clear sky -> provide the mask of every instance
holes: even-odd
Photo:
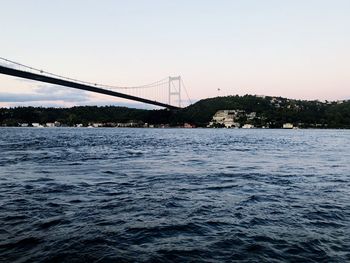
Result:
[[[36,0],[28,1],[20,0],[0,1],[0,19],[1,29],[0,56],[60,74],[88,81],[127,86],[148,83],[172,75],[181,75],[193,100],[220,95],[249,94],[282,96],[292,98],[329,100],[350,99],[350,0],[175,0],[102,0],[98,1],[78,0],[64,0],[58,1]],[[128,101],[61,88],[0,75],[0,106],[19,105],[47,105],[64,106],[92,104],[104,105],[115,104],[125,105]]]

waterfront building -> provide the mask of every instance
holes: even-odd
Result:
[[[32,123],[32,125],[31,123],[32,127],[40,128],[44,127],[38,123]]]
[[[218,110],[213,117],[211,122],[209,123],[208,127],[216,127],[217,125],[228,128],[236,128],[240,127],[240,124],[237,122],[236,121],[237,118],[243,114],[245,114],[245,112],[240,110]]]
[[[250,129],[254,128],[254,125],[248,124],[246,124],[241,127],[244,129]]]
[[[183,127],[184,128],[195,128],[195,125],[193,125],[189,123],[185,123]]]
[[[101,123],[92,123],[92,127],[96,128],[101,127],[103,127],[103,124]]]
[[[293,129],[293,127],[294,127],[292,123],[286,123],[284,124],[283,125],[283,129]]]

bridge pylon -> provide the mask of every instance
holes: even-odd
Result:
[[[168,96],[168,101],[169,105],[173,105],[178,107],[181,108],[181,76],[179,76],[173,77],[169,76],[169,84],[168,89],[169,87]]]

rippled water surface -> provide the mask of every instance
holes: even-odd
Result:
[[[159,129],[84,129],[59,128],[47,129],[24,128],[0,128],[0,262],[230,262],[234,261],[257,262],[350,262],[350,131],[326,130],[289,130]]]

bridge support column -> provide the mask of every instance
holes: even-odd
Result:
[[[181,76],[176,76],[178,77],[169,77],[169,92],[168,101],[169,105],[175,105],[179,107],[181,107]]]

